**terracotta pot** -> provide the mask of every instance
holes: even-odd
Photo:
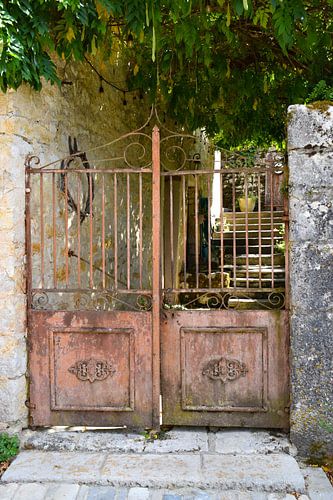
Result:
[[[254,198],[248,197],[247,202],[247,211],[249,212],[253,212],[256,204],[256,198]],[[244,197],[238,199],[240,211],[242,212],[246,212],[246,198]]]

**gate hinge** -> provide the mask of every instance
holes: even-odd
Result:
[[[25,401],[25,405],[28,409],[32,409],[32,410],[36,409],[36,405],[29,402],[31,401],[27,400]]]

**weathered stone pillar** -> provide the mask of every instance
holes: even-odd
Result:
[[[291,416],[291,437],[302,456],[317,458],[333,453],[333,321],[333,152],[333,107],[296,105],[289,108],[288,143],[290,178],[290,249],[291,321],[291,369],[292,397]]]
[[[29,144],[24,136],[14,133],[14,120],[12,102],[12,93],[5,95],[0,95],[0,216],[0,321],[0,431],[7,429],[12,431],[19,430],[27,424],[27,410],[25,403],[27,398],[26,383],[26,310],[24,264],[25,244],[25,181],[24,158],[29,151]]]

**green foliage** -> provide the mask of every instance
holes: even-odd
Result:
[[[153,442],[156,440],[164,440],[168,439],[168,437],[165,431],[162,430],[158,431],[152,430],[148,430],[143,433],[144,437],[147,442]]]
[[[190,128],[205,127],[208,134],[213,135],[221,131],[218,144],[223,147],[235,147],[248,142],[255,146],[275,143],[282,145],[285,135],[284,119],[288,105],[321,98],[330,99],[333,83],[333,0],[163,0],[41,0],[0,0],[0,86],[3,91],[27,83],[36,89],[41,89],[41,77],[58,84],[59,78],[52,57],[53,52],[65,60],[82,60],[87,53],[97,57],[99,61],[112,61],[115,53],[122,52],[124,59],[128,61],[128,83],[131,89],[142,89],[180,124]]]
[[[18,454],[19,448],[19,440],[17,436],[11,436],[6,433],[1,433],[0,436],[0,462],[3,462],[8,460]]]
[[[328,86],[325,80],[320,80],[314,87],[313,89],[306,100],[306,103],[309,103],[319,101],[333,101],[333,86]]]

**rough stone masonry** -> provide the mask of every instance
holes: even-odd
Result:
[[[289,111],[288,142],[289,164],[290,244],[289,252],[290,258],[291,316],[291,382],[292,386],[291,427],[291,438],[301,455],[312,458],[319,458],[333,453],[333,335],[333,171],[333,106],[323,106],[320,102],[318,106],[290,106]]]

